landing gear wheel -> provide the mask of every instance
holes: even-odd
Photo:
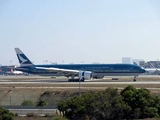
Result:
[[[133,81],[136,82],[136,77],[138,76],[134,76],[134,77]]]
[[[83,78],[79,81],[84,82],[85,79]]]

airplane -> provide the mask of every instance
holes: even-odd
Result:
[[[22,75],[25,74],[21,71],[13,70],[13,68],[11,68],[10,71],[5,72],[5,75]]]
[[[160,72],[160,68],[156,68],[151,64],[149,65],[153,67],[151,68],[146,68],[140,67],[146,70],[146,73],[150,74],[154,74],[158,72]],[[137,63],[133,62],[133,64],[139,66]]]
[[[34,74],[44,76],[60,76],[71,77],[73,82],[75,77],[78,77],[78,80],[81,81],[89,80],[93,78],[97,78],[107,76],[134,76],[134,81],[136,81],[136,77],[140,74],[147,72],[142,68],[138,66],[131,64],[59,64],[41,65],[34,65],[27,57],[19,48],[15,48],[15,51],[19,61],[20,65],[20,66],[15,68],[15,70],[22,71],[30,74]],[[68,81],[70,81],[69,79]]]
[[[24,73],[25,72],[14,70],[11,68],[11,74],[16,75],[23,75]]]

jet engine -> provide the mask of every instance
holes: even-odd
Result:
[[[92,77],[92,72],[88,71],[80,71],[78,76],[81,81],[88,80],[90,80]]]

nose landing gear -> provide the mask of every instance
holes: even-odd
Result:
[[[136,82],[137,75],[136,77],[135,75],[133,81]]]

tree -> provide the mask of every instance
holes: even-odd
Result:
[[[0,120],[13,120],[14,114],[8,110],[4,109],[5,108],[0,107]]]
[[[24,100],[21,105],[24,106],[34,106],[35,104],[33,101],[29,100]]]
[[[156,108],[155,101],[156,100],[158,101],[158,99],[155,99],[152,95],[151,95],[149,90],[143,88],[139,89],[137,89],[132,86],[129,86],[127,87],[123,90],[121,92],[122,97],[123,95],[123,99],[132,109],[132,115],[130,115],[134,118],[149,118],[156,117],[158,116],[158,112],[160,109]],[[139,114],[134,114],[137,113]],[[158,102],[160,103],[160,101]],[[160,104],[159,105],[160,108]]]
[[[149,118],[160,117],[160,97],[152,95],[149,90],[143,88],[137,89],[132,86],[128,86],[125,88],[119,93],[117,89],[115,89],[109,88],[104,91],[95,92],[91,92],[85,93],[80,96],[71,98],[70,100],[66,100],[62,101],[59,102],[57,107],[66,117],[70,119],[74,119],[83,120],[87,118],[88,119],[102,120],[111,119],[140,119]]]
[[[121,95],[119,93],[117,89],[113,89],[109,88],[104,91],[96,92],[85,93],[83,94],[79,97],[73,97],[73,98],[69,100],[61,101],[58,105],[58,109],[64,113],[65,113],[65,116],[70,119],[77,119],[82,120],[86,118],[87,115],[90,119],[95,119],[99,120],[99,119],[103,120],[110,119],[121,119],[128,118],[131,110],[131,108],[122,101],[123,99]]]

